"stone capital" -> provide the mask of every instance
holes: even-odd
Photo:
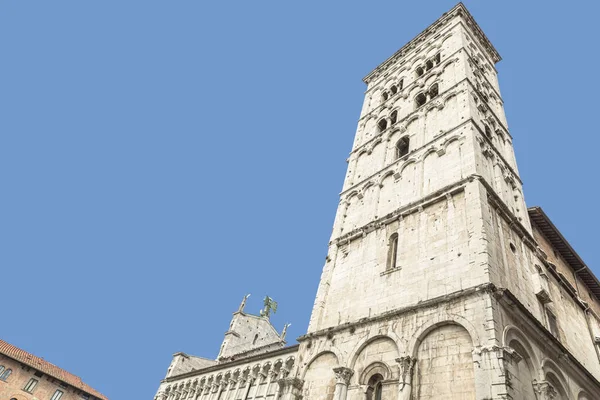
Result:
[[[398,361],[400,368],[400,376],[399,383],[403,385],[411,385],[414,366],[416,362],[416,358],[409,356],[406,356],[395,359],[397,363]]]
[[[554,400],[558,395],[556,390],[549,381],[539,381],[533,380],[533,386],[536,393],[539,394],[539,400]]]
[[[342,384],[347,386],[348,385],[350,380],[354,373],[354,371],[349,368],[345,367],[335,367],[337,368],[333,368],[334,374],[335,372],[336,382],[338,384]]]

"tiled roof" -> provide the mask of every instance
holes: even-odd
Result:
[[[56,366],[41,358],[31,354],[8,343],[0,339],[0,353],[17,361],[27,365],[54,378],[62,381],[101,400],[108,400],[108,398],[83,382],[81,378],[66,371]]]
[[[527,210],[531,221],[540,229],[543,234],[573,269],[574,273],[579,276],[591,292],[600,300],[600,282],[598,279],[575,251],[541,208],[542,207],[532,207]]]

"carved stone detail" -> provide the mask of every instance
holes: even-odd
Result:
[[[539,400],[552,400],[556,398],[558,394],[556,390],[549,381],[539,381],[533,380],[533,386],[535,391],[539,396]]]
[[[335,367],[337,368],[333,368],[336,378],[336,383],[341,384],[348,385],[350,380],[354,373],[354,371],[349,368],[343,367]]]

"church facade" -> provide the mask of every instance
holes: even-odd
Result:
[[[161,381],[155,400],[341,400],[520,399],[529,400],[570,399],[585,400],[600,399],[600,283],[540,207],[526,208],[494,64],[502,59],[463,4],[458,4],[364,78],[367,88],[329,246],[307,333],[298,339],[299,345],[285,347],[285,332],[278,333],[269,323],[268,312],[257,316],[244,312],[245,299],[233,317],[216,361],[179,353],[175,354],[166,377]]]

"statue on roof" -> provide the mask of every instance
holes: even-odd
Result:
[[[244,309],[248,298],[252,295],[250,294],[246,294],[248,295],[245,295],[239,307],[238,312],[243,312]]]
[[[271,312],[276,313],[277,309],[277,303],[273,299],[268,296],[266,296],[263,301],[264,303],[264,308],[260,310],[260,315],[269,319]]]

